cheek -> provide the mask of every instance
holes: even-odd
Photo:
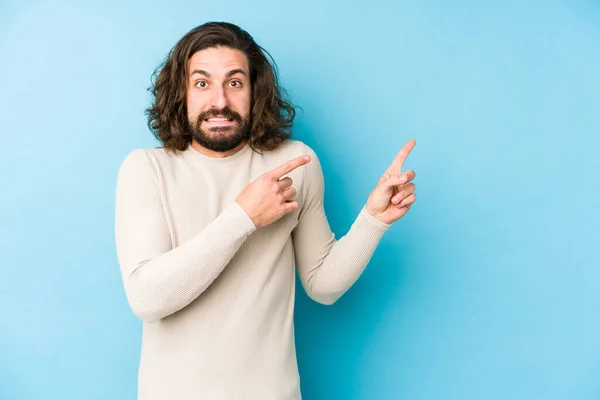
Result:
[[[200,96],[195,95],[189,92],[186,96],[186,105],[188,116],[196,116],[202,111],[204,106],[204,102]]]
[[[235,107],[241,112],[246,115],[250,114],[251,104],[251,94],[250,92],[246,92],[244,93],[240,93],[240,96],[237,96],[236,101]]]

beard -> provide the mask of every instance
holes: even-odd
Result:
[[[204,148],[217,152],[226,152],[234,149],[250,136],[250,122],[249,118],[242,118],[241,115],[227,107],[220,110],[214,109],[200,113],[194,122],[188,121],[190,124],[190,129],[193,139]],[[207,129],[202,129],[202,123],[206,118],[219,115],[237,122],[233,126],[215,127]]]

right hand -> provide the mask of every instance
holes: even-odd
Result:
[[[274,222],[286,214],[295,211],[299,206],[298,202],[291,200],[296,194],[296,189],[291,186],[293,183],[292,179],[288,177],[280,179],[285,175],[297,168],[308,163],[311,160],[309,155],[305,155],[286,162],[277,168],[260,176],[252,182],[241,192],[236,201],[244,210],[252,220],[257,228],[265,227]]]

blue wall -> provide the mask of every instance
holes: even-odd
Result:
[[[0,4],[0,169],[1,173],[0,232],[2,277],[0,281],[0,399],[134,399],[141,327],[126,304],[114,251],[113,210],[115,180],[119,163],[132,148],[156,145],[144,123],[151,72],[170,48],[189,28],[209,20],[230,20],[246,28],[277,60],[283,82],[302,110],[296,123],[295,136],[313,146],[323,162],[326,180],[326,206],[333,230],[343,236],[396,151],[411,137],[418,143],[405,166],[417,170],[418,201],[409,214],[388,231],[364,275],[340,302],[329,308],[310,302],[302,291],[298,294],[296,320],[298,353],[305,399],[445,399],[600,399],[600,257],[599,253],[600,5],[597,1],[476,2],[412,1],[327,2],[321,1],[135,2],[11,1]]]

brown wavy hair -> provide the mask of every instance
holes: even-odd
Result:
[[[295,107],[288,101],[286,92],[279,84],[276,64],[268,52],[256,43],[246,31],[231,23],[225,22],[208,22],[193,29],[183,36],[171,50],[164,61],[152,74],[152,86],[148,89],[154,97],[153,104],[145,110],[148,120],[148,127],[167,150],[180,151],[186,150],[192,141],[193,136],[187,114],[186,97],[188,70],[188,61],[196,52],[209,48],[223,46],[242,51],[248,59],[252,92],[252,104],[250,114],[251,125],[248,143],[254,151],[272,150],[291,137],[292,124],[296,114]],[[267,55],[274,62],[269,62]]]

